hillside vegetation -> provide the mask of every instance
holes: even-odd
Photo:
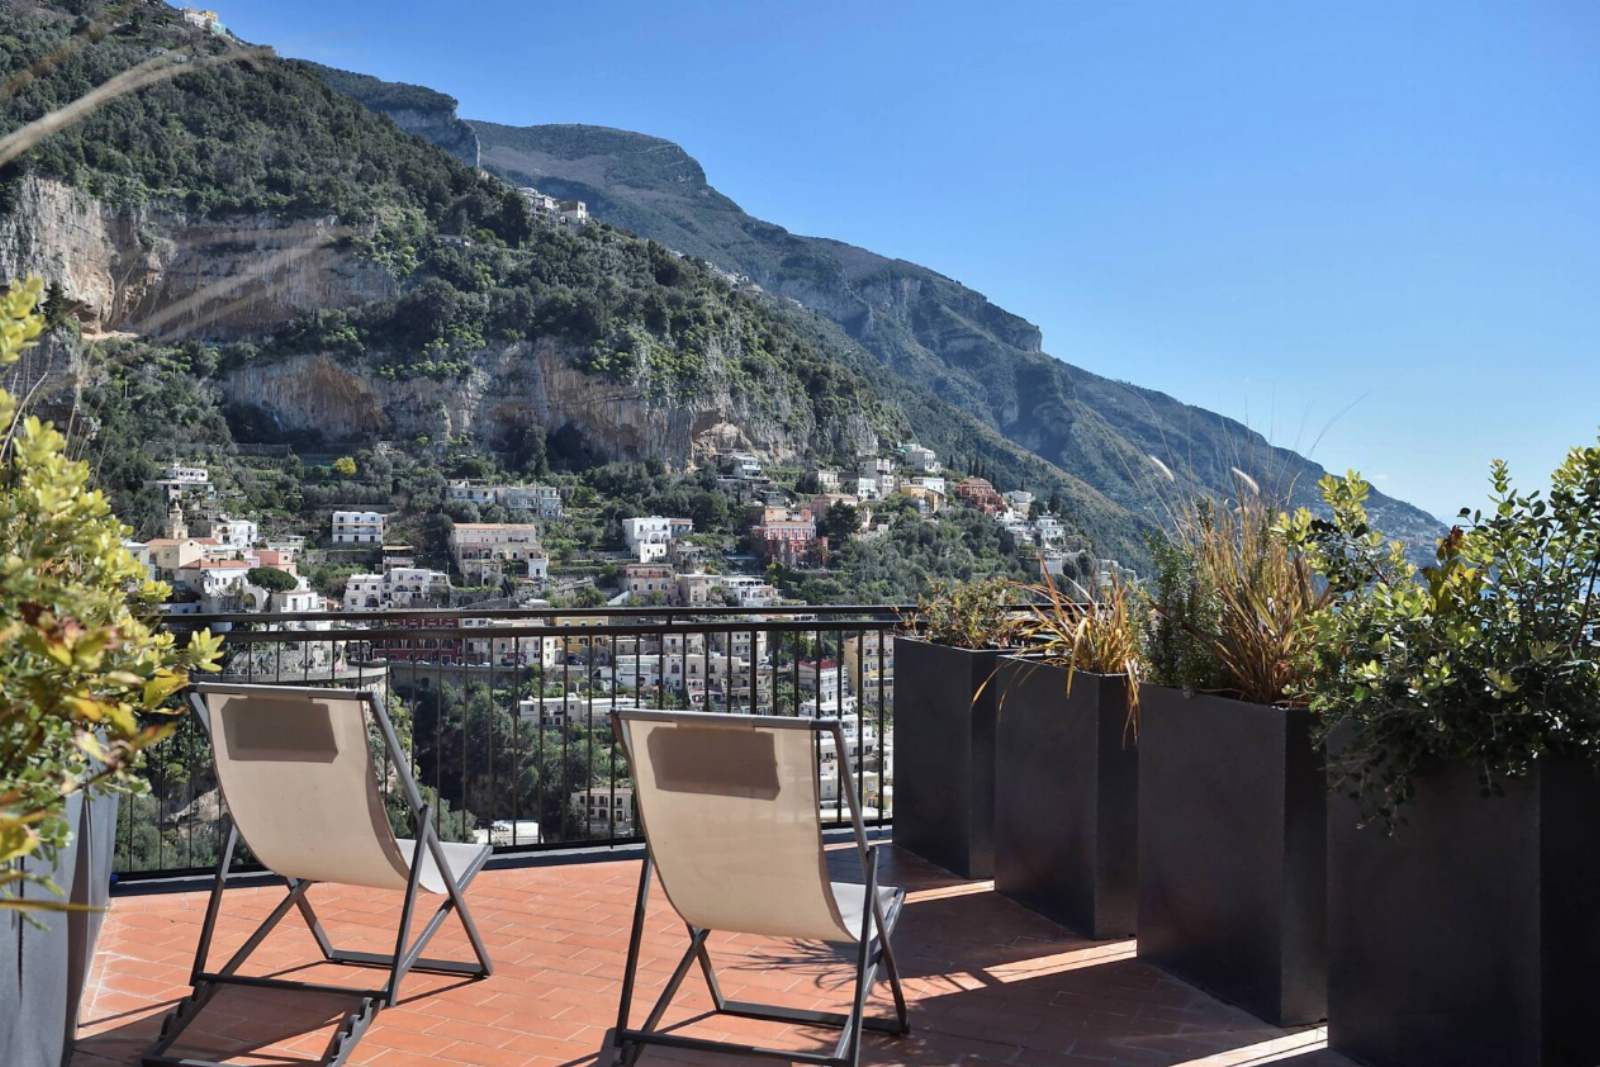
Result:
[[[702,260],[604,223],[571,229],[533,218],[521,196],[329,86],[312,65],[267,57],[200,68],[119,99],[48,139],[0,176],[0,201],[18,238],[11,270],[35,269],[30,253],[73,225],[63,218],[20,217],[20,203],[42,203],[38,182],[61,182],[83,194],[109,231],[132,230],[151,253],[144,314],[161,319],[165,256],[193,255],[188,274],[220,269],[205,249],[215,244],[247,263],[261,227],[304,221],[343,227],[330,273],[374,272],[386,281],[347,285],[342,302],[273,317],[199,316],[144,336],[120,293],[98,305],[63,279],[64,318],[124,335],[79,352],[85,412],[100,430],[91,445],[108,486],[130,503],[160,457],[267,442],[355,451],[401,435],[417,464],[442,470],[475,453],[493,469],[522,470],[534,456],[573,472],[616,460],[684,465],[695,452],[659,453],[648,436],[628,436],[592,409],[619,403],[654,425],[717,430],[731,443],[756,442],[795,465],[850,462],[858,451],[917,436],[968,469],[1060,500],[1081,541],[1104,553],[1138,560],[1150,523],[1009,441],[925,387],[883,373],[878,361],[830,320],[726,279]],[[21,88],[0,105],[0,132],[20,127],[156,54],[220,57],[241,46],[186,25],[172,9],[81,1],[69,4],[14,3],[0,9],[0,69]],[[248,389],[332,364],[340,385],[382,407],[370,421],[331,419],[307,428]],[[515,408],[521,422],[450,420],[437,412],[465,397],[480,410]],[[409,111],[443,107],[449,98],[407,86],[382,92],[389,103]],[[571,370],[586,392],[561,409],[551,368]],[[392,481],[369,491],[403,507],[405,489]],[[321,379],[305,379],[297,395],[329,398]],[[284,502],[308,493],[274,477]],[[127,251],[104,250],[108,264]]]

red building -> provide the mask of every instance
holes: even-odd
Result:
[[[976,477],[968,477],[954,487],[954,493],[964,504],[978,509],[989,515],[998,514],[1006,510],[1006,502],[987,479]]]

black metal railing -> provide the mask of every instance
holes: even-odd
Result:
[[[892,818],[893,632],[914,616],[909,606],[849,605],[793,608],[650,608],[434,610],[173,616],[168,624],[177,631],[207,627],[224,635],[223,679],[256,683],[367,688],[384,695],[443,838],[486,841],[503,851],[615,845],[637,841],[628,767],[610,732],[612,707],[680,708],[730,713],[838,716],[845,721],[851,776],[839,781],[839,756],[817,741],[819,776],[829,820],[840,825],[849,818],[844,789],[853,789],[869,824],[886,825]],[[221,804],[203,732],[183,715],[173,736],[151,750],[145,771],[149,794],[123,799],[115,868],[124,879],[170,876],[209,870],[218,851]]]

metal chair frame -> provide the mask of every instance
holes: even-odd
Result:
[[[224,965],[215,971],[205,969],[226,882],[241,834],[230,817],[226,843],[219,859],[191,974],[192,993],[166,1016],[158,1039],[142,1056],[143,1067],[228,1067],[218,1061],[171,1055],[170,1049],[222,986],[231,985],[320,993],[360,998],[359,1006],[343,1015],[323,1054],[326,1067],[341,1067],[382,1007],[396,1003],[403,978],[412,970],[482,979],[492,974],[492,964],[464,897],[465,890],[484,865],[486,852],[458,875],[452,871],[394,728],[374,692],[360,693],[383,737],[386,759],[393,767],[412,812],[415,840],[393,954],[369,953],[334,947],[306,895],[313,882],[285,876],[286,896]],[[239,968],[292,909],[297,910],[316,941],[325,963],[388,969],[388,979],[381,988],[367,989],[237,974]],[[190,706],[209,738],[211,729],[205,694],[284,696],[347,700],[356,695],[352,691],[257,684],[195,683],[188,694]],[[447,889],[445,898],[408,948],[425,847],[431,856]],[[422,951],[452,912],[458,914],[477,958],[476,963],[422,957]]]
[[[892,928],[877,892],[878,845],[868,842],[856,794],[849,786],[849,762],[842,724],[836,719],[809,721],[814,734],[830,733],[835,742],[841,789],[848,797],[856,849],[863,868],[868,906],[864,908],[855,969],[855,994],[849,1014],[798,1009],[785,1006],[728,1000],[723,995],[706,946],[711,932],[685,923],[690,943],[641,1027],[631,1027],[629,1023],[654,860],[647,825],[644,830],[646,852],[639,881],[613,1045],[616,1064],[632,1067],[648,1045],[697,1051],[761,1057],[831,1067],[859,1067],[861,1033],[865,1029],[905,1036],[910,1033],[907,1007],[891,944]],[[697,961],[710,993],[716,1013],[768,1021],[834,1028],[842,1031],[832,1053],[818,1053],[708,1040],[663,1031],[657,1028],[692,965]],[[897,1012],[894,1021],[865,1016],[866,997],[878,978],[880,966],[890,986]],[[643,717],[692,720],[707,713],[637,713]],[[613,733],[626,750],[619,713],[611,712]],[[794,719],[781,719],[783,727],[798,728]]]

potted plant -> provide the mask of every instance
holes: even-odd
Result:
[[[1504,463],[1492,467],[1493,507],[1488,513],[1461,511],[1458,524],[1438,543],[1433,565],[1419,569],[1369,528],[1363,504],[1368,488],[1356,475],[1323,481],[1331,521],[1299,520],[1294,535],[1312,551],[1335,596],[1319,617],[1314,670],[1306,692],[1330,745],[1329,872],[1329,1044],[1371,1065],[1591,1065],[1600,1061],[1600,1034],[1593,1026],[1593,973],[1600,956],[1600,818],[1600,671],[1595,644],[1600,637],[1600,447],[1575,448],[1552,477],[1548,497],[1515,491]]]
[[[1138,955],[1216,995],[1278,1025],[1315,1021],[1325,1016],[1325,780],[1321,757],[1313,739],[1313,720],[1296,691],[1305,669],[1311,617],[1323,598],[1308,560],[1281,530],[1286,517],[1242,474],[1236,502],[1195,502],[1179,510],[1173,534],[1156,546],[1157,570],[1148,644],[1151,666],[1140,704]]]
[[[1138,593],[1119,572],[1065,596],[1047,570],[1039,584],[1022,588],[1031,603],[1015,629],[1021,652],[1001,657],[995,681],[999,699],[995,746],[994,877],[998,892],[1084,935],[1101,939],[1133,934],[1137,899],[1137,755],[1132,746],[1138,731],[1142,630]]]
[[[0,1063],[57,1064],[69,1056],[79,997],[92,955],[97,916],[108,889],[115,810],[110,790],[135,784],[126,774],[144,749],[170,729],[142,717],[187,683],[187,669],[212,665],[218,642],[207,634],[195,635],[184,651],[147,621],[165,588],[149,582],[142,567],[121,543],[128,530],[114,518],[103,495],[88,488],[89,466],[68,456],[65,439],[51,427],[19,414],[17,400],[0,389],[0,573],[0,959],[0,996],[9,1016],[0,1031]],[[0,367],[14,362],[43,326],[33,309],[42,286],[35,278],[0,297]]]
[[[1012,585],[999,577],[956,584],[937,584],[921,602],[908,628],[895,637],[896,686],[895,690],[894,843],[964,878],[988,878],[993,872],[993,841],[995,690],[989,683],[1000,651],[1010,640]]]

